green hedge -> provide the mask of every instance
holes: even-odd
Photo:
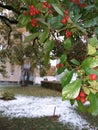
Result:
[[[56,90],[61,92],[62,90],[61,83],[56,81],[41,81],[41,86],[45,88]]]

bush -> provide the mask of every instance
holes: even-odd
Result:
[[[41,86],[49,89],[56,90],[61,92],[62,90],[61,83],[56,81],[41,81]]]
[[[4,92],[2,95],[2,99],[7,100],[11,100],[15,99],[15,95],[13,93],[9,92]]]

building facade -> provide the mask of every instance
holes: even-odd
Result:
[[[21,66],[17,65],[12,65],[8,62],[6,62],[6,70],[7,74],[6,75],[8,76],[4,77],[3,78],[2,74],[0,74],[0,82],[12,82],[19,83],[21,74]]]

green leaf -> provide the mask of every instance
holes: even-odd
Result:
[[[59,14],[63,16],[64,16],[64,14],[61,7],[57,4],[52,4],[53,7],[58,13]]]
[[[45,61],[45,65],[48,65],[50,58],[50,53],[48,52],[47,53],[46,52],[44,57]]]
[[[81,101],[76,102],[78,103],[78,109],[83,112],[87,112],[87,108],[85,107]]]
[[[84,85],[82,88],[85,93],[85,94],[89,95],[90,91],[89,87],[87,86],[85,87]]]
[[[69,84],[65,85],[62,91],[62,100],[64,100],[75,99],[79,94],[81,88],[82,82],[80,79],[78,79],[73,82]]]
[[[23,25],[24,26],[28,23],[29,23],[31,18],[27,16],[24,16],[24,14],[21,14],[18,18],[19,23]]]
[[[48,18],[48,22],[51,27],[51,28],[58,29],[62,27],[63,26],[61,22],[62,18],[59,14],[58,16],[54,17],[49,18],[51,17]]]
[[[79,66],[81,64],[75,59],[70,60],[72,63]]]
[[[98,114],[98,99],[94,94],[90,93],[88,99],[90,102],[90,104],[89,109],[92,114],[92,115],[97,116]]]
[[[64,47],[66,50],[70,50],[70,49],[72,46],[71,40],[68,38],[64,40]]]
[[[79,19],[81,18],[82,14],[77,13],[74,18],[74,22],[77,23],[78,23]]]
[[[65,63],[67,58],[67,55],[66,54],[62,54],[60,58],[61,63]]]
[[[96,53],[96,48],[89,44],[88,44],[87,49],[88,49],[88,53],[86,54],[91,55],[92,55]]]
[[[45,48],[44,48],[46,53],[49,52],[51,52],[54,47],[54,41],[52,40],[47,40],[45,44]]]
[[[96,94],[98,91],[98,82],[94,81],[91,82],[89,81],[90,86],[88,86],[90,91],[94,94]]]
[[[47,65],[49,62],[50,57],[50,53],[54,47],[54,41],[52,40],[47,40],[45,43],[45,48],[44,46],[45,54],[45,64]]]
[[[71,105],[74,105],[75,101],[74,99],[71,99],[70,102]]]
[[[39,35],[39,39],[40,43],[42,43],[46,40],[49,35],[49,29],[47,29]]]
[[[73,76],[73,70],[71,71],[65,71],[62,77],[61,78],[61,83],[62,87],[63,87],[69,83],[70,83],[71,80]]]
[[[95,35],[94,37],[90,38],[89,41],[90,44],[95,47],[98,45],[98,41]]]
[[[57,70],[57,74],[61,74],[63,71],[64,73],[64,71],[66,67],[65,66],[63,67],[59,67]]]
[[[94,74],[98,75],[98,71],[97,71],[92,68],[88,68],[86,69],[85,70],[85,71],[87,75]]]
[[[84,25],[84,26],[88,28],[89,27],[91,27],[97,25],[98,20],[97,22],[98,17],[94,18],[92,18],[92,19],[85,22]]]
[[[97,33],[98,35],[98,27],[96,27],[94,31],[96,35]]]
[[[33,40],[37,37],[38,37],[40,33],[35,33],[31,35],[30,35],[25,38],[24,43],[29,42]]]
[[[83,61],[81,65],[83,69],[93,68],[97,66],[98,66],[98,59],[93,57],[89,57]]]

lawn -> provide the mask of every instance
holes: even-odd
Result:
[[[71,124],[67,123],[63,124],[63,123],[58,122],[58,117],[56,116],[48,116],[32,118],[15,118],[11,119],[7,117],[3,116],[2,117],[2,113],[1,111],[0,118],[0,130],[79,130],[79,128],[75,128],[75,129],[71,127]],[[40,86],[31,86],[27,87],[13,86],[7,86],[9,87],[4,87],[0,88],[1,89],[8,92],[14,93],[15,95],[19,94],[20,95],[31,96],[40,97],[44,97],[42,98],[51,96],[54,97],[60,97],[61,95],[61,93],[57,91],[52,90],[43,88]],[[92,125],[98,128],[98,117],[93,117],[89,114],[86,113],[86,114],[83,113],[78,110],[77,109],[77,113],[82,117],[88,121],[91,125],[92,127]],[[92,128],[91,130],[98,130],[93,128]],[[88,129],[83,129],[86,130],[90,130]]]
[[[0,120],[0,130],[69,130],[67,125],[64,125],[58,122],[57,121],[55,117],[51,118],[53,117],[49,117],[35,118],[23,118],[17,119],[19,118],[9,119],[5,117],[1,117]]]
[[[31,96],[42,97],[51,96],[56,97],[61,96],[61,93],[57,91],[52,91],[54,90],[44,88],[40,86],[30,86],[26,87],[14,86],[8,86],[0,88],[3,89],[5,91],[15,94],[15,95],[18,94]]]

